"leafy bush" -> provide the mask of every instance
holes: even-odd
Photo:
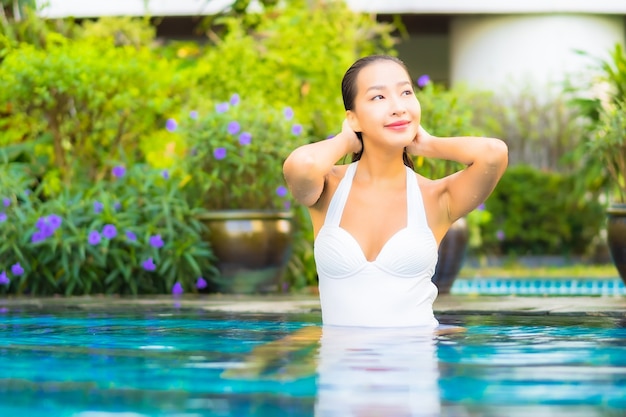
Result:
[[[8,116],[3,119],[4,128],[0,135],[0,145],[22,142],[38,142],[34,155],[45,172],[46,193],[53,194],[81,180],[96,181],[102,178],[110,167],[110,160],[126,159],[128,163],[142,159],[136,146],[140,139],[147,140],[155,129],[162,124],[163,116],[184,99],[184,85],[171,62],[161,59],[147,48],[115,47],[112,40],[86,38],[75,42],[56,34],[45,51],[25,44],[10,50],[0,66],[0,107],[8,110]]]
[[[418,81],[418,88],[416,94],[422,108],[422,118],[421,123],[430,134],[440,137],[469,136],[476,136],[484,134],[482,130],[474,124],[473,115],[473,100],[479,93],[460,88],[446,88],[441,85],[430,82],[427,77],[423,76]],[[416,168],[419,173],[429,178],[440,178],[463,168],[461,164],[448,161],[429,158],[417,157],[415,163]]]
[[[313,135],[320,138],[339,131],[344,117],[344,111],[340,93],[341,79],[348,68],[358,57],[375,52],[393,52],[392,26],[377,22],[375,16],[352,12],[344,1],[316,1],[295,0],[282,4],[278,7],[267,8],[257,15],[256,24],[251,28],[242,18],[230,17],[219,20],[227,29],[222,37],[214,40],[215,44],[205,50],[195,62],[190,78],[197,80],[196,91],[211,92],[211,96],[217,100],[226,101],[233,91],[244,92],[251,100],[258,97],[278,107],[292,107],[299,116],[302,125],[311,126]]]
[[[509,168],[486,203],[486,207],[493,217],[492,221],[483,226],[482,236],[486,251],[508,255],[548,254],[555,255],[580,255],[586,252],[602,226],[605,219],[603,207],[595,198],[583,198],[572,192],[574,188],[575,176],[567,176],[553,172],[545,172],[526,165],[518,165]]]
[[[209,111],[195,110],[176,119],[168,119],[166,129],[179,136],[186,149],[173,166],[186,174],[184,188],[193,205],[215,210],[228,209],[263,209],[284,210],[290,207],[282,171],[283,162],[294,147],[307,142],[303,126],[297,121],[291,108],[275,108],[259,99],[253,100],[233,94],[228,102],[216,103]]]
[[[126,172],[122,166],[115,167],[108,181],[103,181],[85,190],[59,193],[54,199],[42,200],[39,192],[29,193],[29,182],[22,171],[10,164],[1,165],[3,182],[0,193],[3,197],[4,210],[0,215],[0,280],[7,292],[37,295],[62,294],[66,295],[99,293],[134,294],[168,293],[171,289],[194,291],[199,277],[208,282],[215,273],[212,253],[204,238],[204,226],[194,218],[200,211],[187,205],[176,182],[165,172],[138,165]]]

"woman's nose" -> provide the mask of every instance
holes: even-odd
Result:
[[[402,99],[400,98],[392,98],[390,101],[391,109],[391,113],[395,115],[396,114],[403,114],[406,112],[406,108]]]

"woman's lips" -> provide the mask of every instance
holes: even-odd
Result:
[[[410,123],[410,121],[399,121],[386,125],[385,127],[393,129],[400,129],[405,127],[409,125]]]

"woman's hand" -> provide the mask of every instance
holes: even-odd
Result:
[[[358,138],[355,132],[351,128],[347,119],[344,119],[342,125],[342,129],[339,135],[343,138],[348,141],[348,145],[349,153],[357,153],[362,151],[363,145],[361,141]]]
[[[425,151],[427,144],[434,138],[420,125],[417,133],[410,145],[406,148],[408,153],[412,155],[421,156],[425,155],[424,149]]]

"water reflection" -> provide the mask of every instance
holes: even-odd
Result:
[[[439,375],[435,340],[432,331],[422,332],[415,329],[381,329],[349,328],[326,326],[322,329],[317,364],[317,395],[315,409],[315,417],[343,416],[385,416],[414,417],[439,416],[441,407],[438,380]]]

